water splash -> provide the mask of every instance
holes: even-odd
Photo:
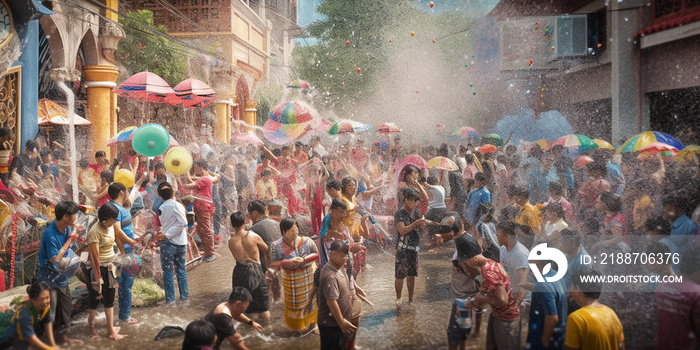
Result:
[[[75,137],[75,96],[73,92],[63,81],[59,81],[57,85],[66,96],[68,108],[69,124],[69,135],[70,161],[72,197],[73,202],[79,203],[79,191],[77,177],[77,170],[76,166],[77,160],[77,155]]]

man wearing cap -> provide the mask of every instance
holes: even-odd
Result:
[[[451,281],[450,290],[453,301],[452,310],[447,331],[449,350],[466,349],[467,343],[467,339],[471,331],[472,323],[472,311],[470,307],[465,309],[459,306],[461,303],[459,299],[466,299],[473,298],[479,291],[474,278],[478,275],[478,270],[459,263],[466,259],[470,254],[471,247],[479,246],[476,239],[464,231],[464,227],[460,215],[456,212],[448,212],[441,221],[439,231],[441,233],[435,236],[441,242],[455,239],[456,250],[452,258]]]
[[[329,260],[321,270],[319,282],[317,322],[321,340],[321,350],[345,349],[354,343],[354,337],[357,327],[351,323],[353,300],[353,293],[350,287],[350,280],[344,268],[349,252],[349,245],[341,240],[335,240],[329,248]]]
[[[512,288],[507,274],[502,265],[486,258],[481,254],[481,248],[475,240],[466,240],[462,250],[464,254],[458,254],[458,258],[462,259],[459,266],[469,266],[479,269],[482,279],[482,284],[479,292],[468,305],[477,308],[487,305],[491,305],[492,311],[488,323],[486,345],[486,349],[520,349],[521,337],[520,311],[512,292]]]

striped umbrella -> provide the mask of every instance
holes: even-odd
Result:
[[[128,127],[123,129],[117,133],[114,137],[109,140],[106,146],[113,146],[121,142],[130,142],[131,140],[130,138],[133,133],[136,129],[139,129],[135,126],[130,126]]]
[[[556,145],[560,145],[565,148],[573,150],[581,153],[593,150],[599,146],[591,139],[586,136],[578,134],[570,134],[559,138],[553,142],[550,148]]]
[[[663,158],[673,157],[679,153],[678,149],[672,146],[659,142],[655,142],[644,148],[639,152],[638,158],[645,159],[653,156],[658,155]]]
[[[482,136],[483,143],[490,144],[497,146],[503,146],[503,140],[498,134],[492,133],[491,134],[487,134]]]
[[[593,142],[598,145],[598,148],[602,149],[606,149],[615,150],[615,147],[610,143],[604,140],[600,139],[593,139]]]
[[[272,120],[268,120],[263,127],[263,134],[266,139],[273,143],[280,145],[288,143],[301,137],[312,128],[308,123],[284,124],[278,123]]]
[[[330,135],[348,134],[353,133],[371,130],[373,127],[362,123],[350,120],[342,120],[333,124],[328,131]]]
[[[297,79],[292,81],[286,86],[289,88],[302,88],[302,89],[306,88],[310,88],[310,87],[309,83],[305,81],[300,79]]]
[[[690,162],[698,162],[700,159],[700,146],[696,145],[688,145],[681,150],[674,158],[674,160],[681,163]]]
[[[536,145],[538,145],[542,150],[547,149],[552,146],[552,142],[548,140],[544,139],[540,139],[528,145],[528,150]]]
[[[216,94],[214,90],[210,88],[207,84],[199,80],[193,78],[189,78],[181,82],[174,87],[175,94],[169,99],[169,103],[176,106],[181,106],[185,108],[202,108],[208,106],[214,101]]]
[[[464,126],[450,133],[449,136],[452,137],[458,136],[466,138],[472,137],[475,138],[480,138],[481,136],[475,129],[470,127]]]
[[[491,144],[486,144],[486,145],[479,147],[476,150],[481,153],[484,154],[488,153],[495,152],[497,151],[497,147]]]
[[[640,151],[646,147],[656,142],[667,144],[674,147],[679,150],[683,150],[683,145],[675,138],[665,133],[656,131],[647,131],[634,136],[623,143],[621,147],[617,149],[617,153],[632,152]]]
[[[170,99],[175,92],[168,83],[155,73],[144,71],[145,72],[136,73],[121,84],[118,88],[113,91],[119,95],[119,96],[133,98],[140,101],[145,101],[159,103],[165,103]]]
[[[427,162],[427,168],[431,169],[435,169],[451,171],[459,170],[459,168],[453,161],[448,158],[444,157],[434,157]]]
[[[401,130],[393,123],[383,123],[383,124],[379,126],[377,132],[383,134],[388,134],[401,132]]]
[[[270,120],[280,124],[289,124],[304,123],[312,120],[312,116],[307,108],[298,103],[293,101],[289,101],[276,106],[270,114]]]

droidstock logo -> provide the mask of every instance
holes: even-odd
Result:
[[[556,274],[553,276],[546,277],[546,282],[555,282],[563,278],[566,273],[568,265],[568,261],[564,253],[557,249],[547,247],[547,243],[543,243],[534,247],[530,252],[528,258],[531,261],[554,261],[557,265],[558,269]],[[545,278],[543,276],[547,275],[552,269],[552,265],[551,262],[546,264],[541,272],[535,263],[529,263],[529,265],[538,282],[545,282]]]

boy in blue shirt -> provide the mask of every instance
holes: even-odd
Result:
[[[54,210],[56,217],[45,230],[41,238],[37,264],[37,278],[39,282],[47,282],[51,288],[50,295],[50,319],[54,320],[54,329],[61,331],[69,324],[73,307],[70,289],[68,285],[69,275],[63,271],[59,270],[56,263],[67,255],[77,235],[72,234],[72,226],[76,221],[79,208],[75,202],[69,201],[62,201],[56,205]],[[64,342],[83,344],[78,340],[74,341],[65,336]]]
[[[526,348],[531,349],[563,349],[566,331],[567,309],[567,303],[566,288],[564,278],[554,282],[535,282],[532,291],[532,300],[529,321],[529,329],[526,344]],[[544,260],[534,261],[540,271],[551,262]],[[553,267],[544,277],[552,277],[557,273]]]

